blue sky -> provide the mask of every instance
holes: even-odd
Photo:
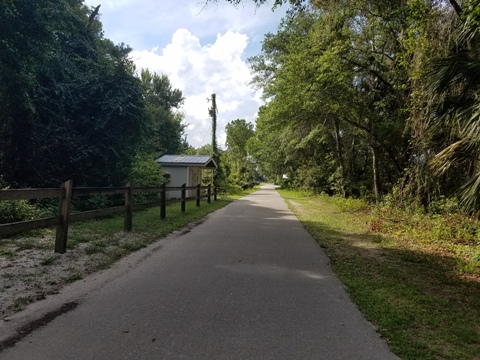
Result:
[[[261,43],[266,32],[275,32],[286,11],[285,7],[277,9],[273,12],[269,3],[257,9],[252,1],[247,0],[236,8],[225,0],[221,0],[217,3],[207,3],[203,0],[111,0],[107,1],[95,0],[86,0],[85,5],[96,6],[101,3],[100,14],[105,36],[115,43],[123,42],[133,48],[132,57],[138,68],[147,68],[154,72],[167,74],[174,86],[183,91],[185,103],[182,109],[187,125],[187,140],[193,147],[199,147],[211,141],[210,124],[207,99],[212,93],[216,93],[219,111],[217,133],[219,145],[224,146],[225,140],[225,127],[227,123],[240,117],[254,123],[259,106],[262,104],[261,94],[250,87],[251,75],[245,59],[256,54],[261,50]]]

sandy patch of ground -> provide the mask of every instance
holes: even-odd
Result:
[[[128,233],[120,232],[110,239],[103,239],[92,242],[79,243],[64,254],[54,253],[53,248],[55,240],[53,235],[44,235],[7,239],[0,239],[0,319],[6,318],[14,313],[24,309],[30,303],[45,299],[49,295],[57,294],[62,287],[98,270],[106,268],[117,259],[129,253],[132,245],[142,240],[142,235],[137,233]]]

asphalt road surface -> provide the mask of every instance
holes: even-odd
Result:
[[[328,259],[273,188],[268,186],[235,202],[209,216],[206,221],[182,235],[166,241],[154,250],[147,248],[142,260],[121,275],[108,281],[103,279],[103,285],[79,297],[77,307],[33,332],[0,354],[1,360],[82,359],[287,359],[396,359],[379,336],[352,303],[330,268]]]

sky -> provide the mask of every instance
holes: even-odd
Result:
[[[260,52],[264,35],[269,32],[275,33],[286,10],[286,6],[272,11],[271,4],[266,4],[258,8],[249,0],[236,7],[223,0],[219,0],[217,4],[203,0],[85,0],[87,6],[100,6],[100,20],[103,24],[104,36],[117,44],[122,42],[133,48],[131,57],[139,70],[145,68],[157,73],[167,75],[174,87],[182,91],[185,101],[181,110],[185,115],[187,140],[195,149],[211,142],[211,119],[208,114],[208,109],[211,105],[208,101],[212,94],[216,93],[218,110],[217,125],[217,142],[220,147],[225,148],[225,126],[234,119],[243,119],[254,124],[261,103],[261,92],[254,90],[250,84],[252,76],[246,59]]]

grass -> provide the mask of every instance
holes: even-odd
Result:
[[[256,191],[259,190],[261,185],[260,185],[255,186],[255,187],[243,190],[237,189],[239,190],[232,191],[232,190],[228,193],[222,194],[223,198],[227,200],[236,200],[240,198]]]
[[[81,279],[84,277],[84,273],[80,270],[74,267],[70,267],[68,270],[67,276],[63,279],[68,283],[70,283]]]
[[[13,306],[16,311],[19,311],[25,309],[28,304],[32,302],[32,299],[29,297],[16,297],[13,302]]]
[[[41,260],[40,265],[45,266],[49,266],[54,264],[56,259],[57,259],[56,256],[52,255],[50,255],[45,257]]]
[[[109,267],[121,258],[146,246],[169,234],[201,219],[210,213],[228,204],[230,200],[220,199],[216,202],[212,200],[210,204],[202,201],[201,206],[196,208],[196,201],[187,201],[185,214],[180,209],[180,204],[172,204],[167,206],[167,215],[165,219],[160,219],[159,207],[133,213],[133,231],[129,233],[123,233],[123,216],[117,216],[109,218],[73,224],[70,228],[67,248],[71,249],[84,243],[84,250],[86,254],[94,257],[89,260],[87,274],[100,269],[104,269]]]
[[[372,216],[369,208],[362,202],[354,200],[342,200],[325,196],[315,196],[293,191],[280,190],[279,192],[322,248],[327,252],[334,270],[346,287],[352,299],[369,320],[375,324],[379,332],[394,352],[403,359],[480,359],[480,283],[476,277],[480,271],[476,265],[478,249],[470,245],[471,251],[467,253],[466,246],[457,256],[448,242],[430,240],[422,242],[409,235],[420,230],[408,224],[412,231],[400,231],[403,222],[397,222],[395,230],[372,226],[379,217]],[[473,261],[465,261],[470,257]]]
[[[17,244],[17,249],[21,251],[22,250],[26,250],[33,249],[37,247],[37,244],[35,240],[31,239],[28,239],[24,241],[18,241]]]
[[[0,256],[3,256],[10,260],[14,259],[15,257],[15,251],[13,249],[9,248],[0,248]]]
[[[180,204],[172,204],[167,206],[167,214],[166,219],[160,219],[159,208],[153,208],[142,211],[134,212],[133,217],[133,232],[138,233],[149,238],[156,238],[165,236],[174,231],[182,228],[193,222],[201,219],[210,213],[226,205],[230,202],[222,199],[208,204],[203,201],[200,207],[195,207],[195,201],[187,201],[186,206],[186,212],[182,213],[180,209]],[[110,218],[73,224],[70,229],[71,231],[70,235],[74,242],[79,243],[86,242],[91,243],[93,238],[103,241],[107,237],[111,237],[119,232],[123,231],[123,215]]]

